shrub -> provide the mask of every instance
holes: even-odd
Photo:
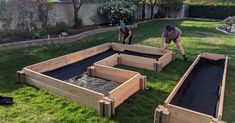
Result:
[[[78,26],[78,27],[82,25],[82,19],[80,17],[76,17],[75,21],[76,20],[75,24],[76,23],[75,25]]]
[[[42,33],[43,35],[48,34],[54,34],[58,35],[62,32],[68,32],[69,28],[69,26],[64,22],[57,22],[55,26],[50,26],[49,24],[46,28],[42,29]]]
[[[224,19],[228,17],[229,16],[235,16],[234,10],[235,12],[235,6],[230,6],[218,5],[214,6],[216,5],[189,5],[189,17],[198,18],[203,18],[220,19]]]
[[[107,19],[109,23],[114,24],[118,22],[120,20],[124,20],[126,22],[130,22],[134,21],[135,17],[135,13],[137,8],[133,3],[129,2],[125,2],[122,0],[118,1],[111,1],[104,3],[104,4],[98,11],[98,13],[106,19]]]
[[[6,38],[14,36],[15,32],[14,30],[8,29],[3,29],[5,30],[0,30],[0,39]]]
[[[30,27],[28,30],[28,35],[30,39],[37,39],[41,37],[41,30],[36,27]]]
[[[57,22],[55,28],[56,26],[56,31],[60,33],[63,32],[67,32],[69,28],[69,26],[64,22]]]

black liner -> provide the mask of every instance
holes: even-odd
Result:
[[[72,64],[68,65],[65,66],[54,70],[43,73],[44,74],[57,79],[63,80],[67,80],[76,76],[80,76],[86,72],[88,67],[92,66],[94,63],[108,57],[117,53],[121,53],[126,54],[138,56],[152,58],[157,59],[162,56],[161,55],[157,55],[141,53],[137,52],[131,51],[126,50],[121,52],[120,51],[116,51],[112,49],[110,49],[106,51],[96,55],[90,57]]]
[[[171,104],[182,107],[192,110],[210,115],[215,117],[216,115],[216,110],[217,102],[219,99],[219,91],[222,80],[224,70],[225,60],[226,59],[223,59],[216,61],[203,58],[200,58],[199,62],[198,62],[184,82],[174,97],[171,102]]]

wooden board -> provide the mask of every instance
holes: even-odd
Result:
[[[168,111],[170,112],[169,115],[169,123],[210,123],[212,121],[213,117],[202,113],[197,112],[183,108],[169,104],[168,107]]]
[[[78,86],[69,83],[63,82],[65,81],[58,80],[36,72],[25,68],[24,71],[26,78],[30,78],[39,82],[56,88],[62,90],[66,92],[77,96],[82,100],[89,100],[86,105],[92,105],[97,104],[96,106],[98,106],[99,99],[100,100],[104,98],[104,95],[100,93]],[[27,84],[30,81],[26,81]],[[34,82],[33,84],[37,85],[35,84],[38,84]],[[44,89],[46,88],[41,88]],[[93,107],[95,108],[97,107]]]
[[[166,66],[168,64],[174,59],[172,59],[173,55],[173,53],[174,52],[170,51],[168,52],[158,59],[158,61],[162,64],[162,68]]]
[[[198,55],[198,56],[190,67],[183,76],[180,80],[175,87],[166,100],[165,99],[164,105],[168,105],[171,101],[175,95],[182,85],[190,73],[198,62],[200,60],[201,54]]]
[[[161,49],[162,48],[157,48],[146,46],[130,45],[124,44],[112,43],[111,46],[114,50],[121,51],[128,50],[137,52],[149,54],[162,55],[167,54],[165,53],[169,52],[169,50]]]
[[[120,69],[107,66],[102,65],[94,64],[94,75],[91,76],[94,76],[105,79],[114,81],[118,82],[123,83],[127,81],[134,76],[138,74],[137,72],[134,72],[127,70]]]
[[[222,120],[223,111],[224,99],[225,90],[226,78],[227,71],[228,61],[228,56],[226,56],[225,65],[224,69],[223,78],[221,84],[222,82],[221,88],[219,102],[219,104],[217,108],[218,110],[216,117],[218,120]]]
[[[115,54],[111,56],[99,61],[94,64],[97,64],[106,66],[110,66],[111,67],[119,64],[118,61],[118,59],[119,55],[117,54]]]
[[[137,74],[126,82],[121,85],[117,88],[115,89],[110,92],[109,91],[108,97],[114,100],[115,102],[115,107],[119,106],[122,103],[128,98],[136,92],[141,89],[140,81],[141,75],[139,74]]]
[[[120,54],[119,60],[119,64],[122,65],[130,66],[138,68],[141,68],[149,70],[155,71],[156,68],[155,68],[154,64],[156,63],[156,59],[147,58],[143,57],[136,56],[123,54]]]
[[[108,50],[109,48],[110,50],[110,43],[105,43],[107,44],[104,44],[94,47],[84,50],[73,53],[59,57],[52,59],[39,63],[26,67],[28,69],[30,69],[34,71],[40,72],[40,73],[53,70],[76,62],[98,54]]]
[[[26,77],[26,83],[32,86],[34,86],[38,88],[42,89],[54,95],[59,96],[65,99],[73,102],[80,103],[87,106],[91,107],[97,110],[98,111],[100,110],[99,105],[96,101],[93,101],[88,98],[81,97],[80,95],[71,93],[67,91],[60,89],[54,86],[49,85],[45,83],[41,82],[29,77]],[[101,97],[98,99],[96,100],[103,99],[103,96],[99,96]]]
[[[213,60],[225,59],[227,57],[223,54],[219,54],[209,53],[203,53],[201,57]]]
[[[176,86],[168,97],[164,103],[164,106],[169,112],[168,118],[166,123],[170,122],[168,123],[220,123],[224,122],[220,120],[222,120],[223,107],[224,99],[225,86],[226,76],[228,61],[228,56],[222,55],[224,54],[220,54],[202,53],[204,54],[199,54],[195,61],[193,63],[184,75],[180,80]],[[216,118],[212,116],[202,113],[195,111],[170,104],[171,101],[190,73],[200,59],[201,58],[205,58],[213,60],[225,59],[225,64],[222,82],[220,92],[220,97],[218,101],[216,116]],[[158,123],[159,120],[157,119],[153,120],[157,122],[154,123]],[[159,114],[159,110],[157,113],[154,114]]]

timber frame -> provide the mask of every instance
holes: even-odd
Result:
[[[128,45],[113,43],[107,43],[101,45],[66,55],[35,64],[25,67],[21,71],[17,71],[17,82],[27,84],[47,91],[52,94],[62,97],[67,100],[74,102],[80,103],[93,108],[97,110],[100,114],[102,116],[109,118],[115,113],[115,108],[121,104],[132,95],[138,91],[146,89],[146,76],[143,76],[136,72],[111,67],[117,64],[121,64],[126,65],[147,69],[160,72],[161,70],[175,58],[175,54],[171,51],[149,47],[136,46]],[[122,51],[127,49],[133,51],[144,53],[162,55],[158,60],[142,57],[128,55],[122,54],[116,54],[106,58],[93,64],[93,66],[88,67],[87,71],[88,75],[114,81],[121,83],[121,85],[111,91],[106,95],[72,84],[66,82],[43,74],[45,72],[54,70],[77,62],[109,50],[110,49],[117,51]],[[127,57],[131,57],[132,59],[136,59],[137,62],[133,63],[134,65],[127,64],[132,61]],[[141,64],[142,60],[146,60],[146,64]],[[107,59],[111,59],[111,60],[106,63]]]
[[[203,53],[198,55],[198,56],[190,67],[180,80],[168,97],[165,101],[163,107],[163,105],[159,105],[156,109],[154,115],[154,123],[224,123],[224,121],[222,121],[223,105],[224,101],[225,85],[227,69],[228,61],[228,56],[221,54]],[[187,77],[196,65],[199,62],[200,58],[205,58],[214,60],[225,59],[225,63],[222,80],[220,87],[219,98],[216,109],[216,117],[188,109],[171,104],[170,103],[173,98],[176,94],[177,92],[183,84]]]

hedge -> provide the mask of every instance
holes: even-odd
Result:
[[[189,5],[189,15],[187,16],[191,17],[196,18],[201,18],[218,19],[224,19],[228,17],[229,16],[235,16],[235,6],[229,6],[217,5],[219,6],[211,5]]]

